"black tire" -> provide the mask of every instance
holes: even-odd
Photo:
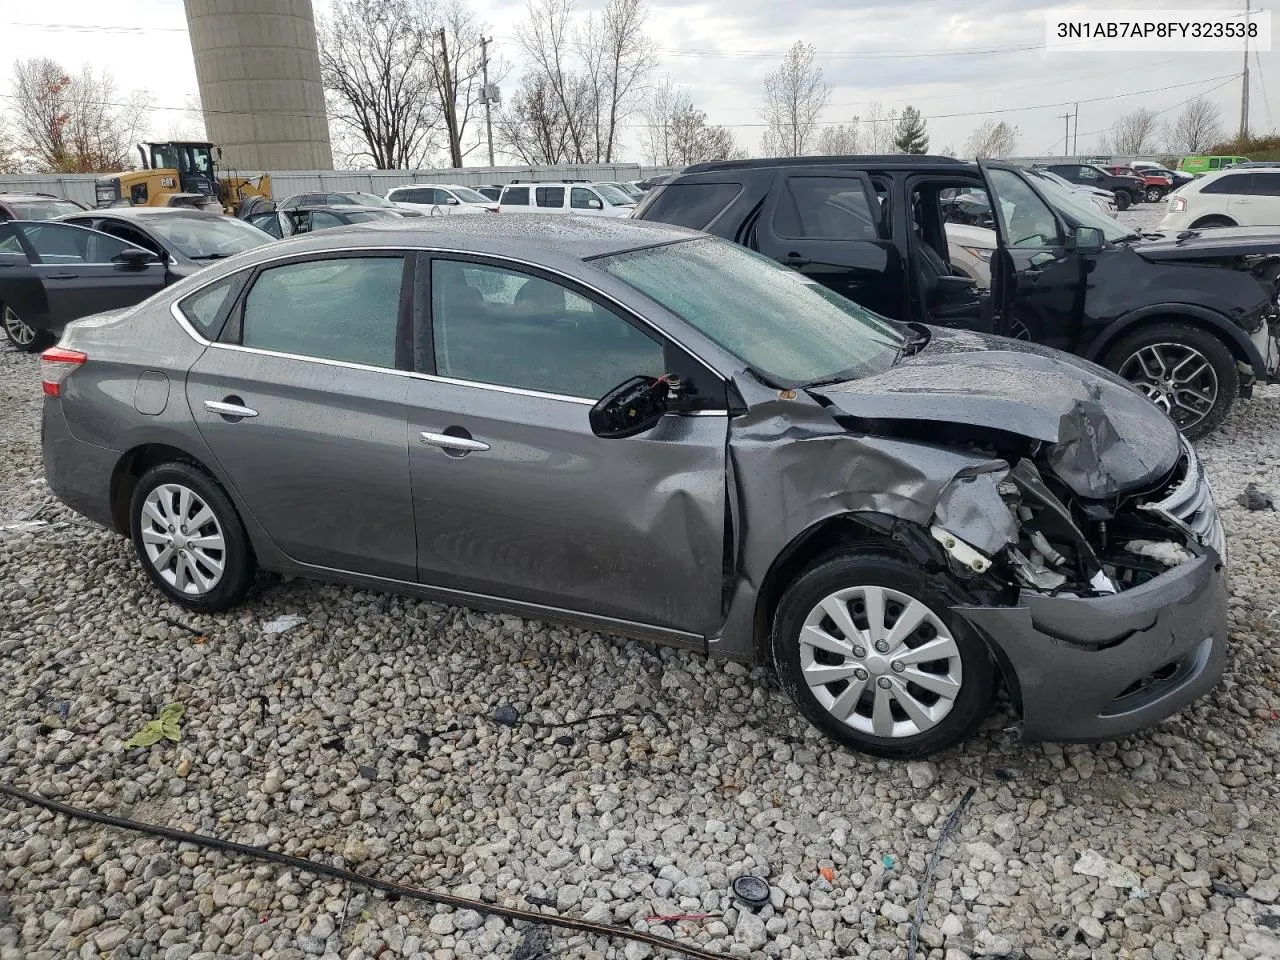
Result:
[[[1128,209],[1133,201],[1129,191],[1121,189],[1114,191],[1116,206],[1119,211],[1124,211]]]
[[[1165,196],[1165,191],[1159,187],[1152,186],[1147,188],[1145,194],[1145,199],[1149,202],[1156,203],[1161,201]]]
[[[1171,414],[1187,438],[1197,439],[1214,431],[1227,416],[1240,388],[1240,373],[1235,359],[1227,345],[1212,333],[1190,324],[1175,322],[1162,322],[1143,327],[1120,341],[1108,350],[1103,365],[1129,380],[1150,396],[1150,392],[1141,376],[1141,365],[1136,356],[1141,349],[1162,344],[1177,345],[1198,351],[1208,363],[1213,373],[1216,389],[1212,404],[1201,418],[1193,422],[1179,417],[1177,409],[1169,409],[1170,404],[1153,397],[1153,401]]]
[[[929,576],[894,552],[872,545],[826,555],[800,575],[784,592],[772,623],[771,655],[782,685],[805,717],[825,735],[847,747],[873,755],[893,759],[907,759],[932,754],[971,736],[991,710],[995,685],[995,669],[984,642],[965,621],[949,609],[959,598],[945,596],[945,577]],[[953,638],[960,666],[960,687],[948,712],[921,733],[886,738],[858,729],[827,711],[805,678],[800,634],[811,611],[834,593],[854,587],[886,588],[923,603]],[[868,712],[876,694],[865,675],[866,687],[853,711]],[[906,638],[928,643],[928,630],[938,640],[938,632],[926,622]],[[839,694],[848,689],[839,680],[821,688],[839,704]],[[911,675],[894,669],[875,679],[876,683],[897,677],[909,684]],[[867,620],[856,602],[846,606],[858,628],[857,616]],[[907,716],[898,699],[895,720]],[[884,606],[891,615],[892,600]]]
[[[1203,217],[1191,224],[1191,229],[1221,228],[1234,227],[1238,225],[1234,220],[1224,216],[1212,215]]]
[[[130,533],[140,562],[149,579],[172,601],[193,611],[216,612],[235,606],[246,596],[255,579],[256,561],[242,523],[234,506],[217,482],[201,469],[189,463],[172,462],[150,467],[139,480],[130,499]],[[160,531],[154,520],[143,512],[148,498],[154,491],[166,485],[180,485],[195,494],[211,512],[223,543],[222,549],[208,554],[215,557],[219,552],[222,569],[220,579],[206,592],[194,595],[181,590],[163,576],[149,555],[144,537],[144,521],[149,535]]]
[[[15,311],[0,302],[0,324],[3,328],[6,340],[16,349],[23,352],[33,353],[41,351],[56,341],[47,331],[35,330],[22,321]]]

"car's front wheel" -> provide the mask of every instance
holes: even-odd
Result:
[[[1116,190],[1114,193],[1117,210],[1124,211],[1130,207],[1132,200],[1131,196],[1127,190]]]
[[[1235,397],[1239,394],[1240,376],[1235,359],[1222,340],[1201,328],[1181,323],[1159,323],[1142,329],[1121,341],[1106,354],[1105,365],[1127,380],[1170,416],[1188,437],[1195,439],[1212,432],[1226,418]]]
[[[1237,226],[1236,222],[1225,216],[1211,215],[1199,219],[1191,224],[1191,229],[1224,228]]]
[[[192,464],[176,462],[151,467],[140,479],[132,495],[130,505],[131,534],[139,560],[151,581],[174,602],[193,610],[207,612],[227,609],[243,599],[254,580],[255,562],[243,525],[230,499],[211,477]]]
[[[872,547],[826,557],[803,573],[784,593],[774,619],[770,652],[783,685],[807,719],[828,736],[854,749],[887,758],[904,759],[931,754],[970,736],[990,711],[996,674],[982,639],[950,609],[951,603],[923,571],[891,552]]]
[[[45,332],[36,330],[26,324],[12,308],[0,303],[0,322],[2,322],[5,336],[11,345],[22,352],[36,352],[51,344],[52,340]]]

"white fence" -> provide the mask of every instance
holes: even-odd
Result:
[[[676,172],[679,167],[645,167],[635,164],[605,165],[515,166],[423,170],[313,171],[270,171],[273,195],[279,199],[301,192],[361,191],[382,195],[393,187],[418,182],[452,183],[473,186],[507,183],[516,179],[551,181],[565,179],[603,181],[627,181]],[[0,175],[0,193],[45,193],[76,200],[91,206],[95,204],[94,174],[70,174],[66,175]],[[261,171],[226,171],[241,176],[257,176]]]

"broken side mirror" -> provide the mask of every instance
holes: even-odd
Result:
[[[600,438],[617,439],[630,437],[653,428],[668,410],[672,390],[667,378],[636,376],[625,381],[609,391],[589,411],[589,423],[594,434]]]
[[[1073,248],[1075,252],[1087,255],[1097,254],[1103,250],[1104,244],[1104,236],[1100,228],[1080,226],[1076,228],[1073,235]]]

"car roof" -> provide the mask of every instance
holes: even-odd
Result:
[[[0,201],[14,200],[26,202],[33,201],[58,201],[72,203],[77,202],[66,198],[50,194],[34,193],[18,193],[4,192],[0,191]]]
[[[138,220],[177,219],[228,219],[225,214],[192,208],[174,207],[157,208],[153,207],[142,207],[123,206],[92,209],[65,215],[58,219],[89,216],[107,216]]]
[[[971,163],[951,157],[932,155],[845,155],[792,157],[704,162],[686,167],[679,175],[723,171],[774,168],[820,166],[851,167],[857,168],[864,167],[912,169],[922,166],[955,166],[971,168]]]
[[[581,260],[699,237],[698,232],[662,223],[619,218],[527,214],[504,217],[429,217],[375,221],[307,234],[285,241],[297,252],[316,251],[349,246],[356,240],[362,246],[387,248],[406,247],[437,247],[460,253],[488,254],[526,260],[536,264],[551,254]]]
[[[385,207],[377,207],[360,204],[306,204],[296,206],[283,211],[283,213],[317,211],[333,212],[337,213],[354,212],[367,213],[371,211],[381,211],[389,217],[398,217],[402,214],[393,209]]]

